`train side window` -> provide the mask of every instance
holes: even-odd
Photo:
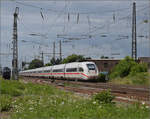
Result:
[[[68,68],[67,67],[66,72],[77,72],[77,68]]]
[[[46,73],[47,73],[51,72],[48,70],[43,71]]]
[[[63,69],[54,69],[53,72],[63,72]]]
[[[79,67],[79,72],[84,72],[83,68],[81,67]]]

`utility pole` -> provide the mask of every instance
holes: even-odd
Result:
[[[53,42],[53,57],[55,61],[55,42]]]
[[[44,55],[43,50],[41,54],[42,55],[41,59],[42,57],[43,66],[44,64]]]
[[[62,60],[62,54],[61,43],[61,39],[59,43],[60,43],[60,60]]]
[[[2,71],[1,58],[1,54],[0,56],[0,75],[2,75]],[[1,38],[0,39],[0,55],[1,53]],[[1,0],[0,2],[0,8],[1,6]],[[1,23],[0,21],[0,25],[1,27]],[[1,33],[0,36],[1,37]]]
[[[1,37],[0,39],[0,75],[2,75],[2,71],[1,58]]]
[[[149,58],[150,56],[150,11],[149,13],[149,21],[148,19],[149,27],[149,40],[148,38],[149,42]],[[150,0],[149,2],[149,12],[150,10]]]
[[[14,15],[14,19],[13,32],[13,53],[12,68],[12,79],[14,80],[18,80],[18,43],[16,42],[18,42],[17,27],[17,20],[19,12],[19,8],[17,7],[16,7]]]
[[[132,58],[135,60],[137,60],[137,47],[136,34],[136,4],[134,1],[133,5],[133,9],[132,18]]]

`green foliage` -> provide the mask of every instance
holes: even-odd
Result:
[[[85,58],[81,55],[79,55],[73,54],[69,56],[62,61],[62,63],[66,63],[75,62],[81,62],[85,60]]]
[[[52,64],[51,63],[47,63],[47,64],[44,65],[46,66],[51,66]]]
[[[58,64],[61,64],[61,59],[57,58],[55,62],[56,66]]]
[[[14,82],[8,81],[4,81],[5,85],[6,86],[13,87],[10,89],[17,87],[17,89],[21,90],[23,94],[23,95],[17,97],[13,97],[9,96],[10,94],[0,97],[0,104],[3,105],[3,111],[8,111],[8,113],[11,119],[32,119],[39,118],[43,119],[44,118],[65,119],[65,118],[72,119],[77,119],[81,118],[85,119],[89,119],[93,118],[97,119],[119,119],[134,119],[132,118],[141,119],[148,119],[150,115],[149,111],[150,111],[149,107],[141,105],[130,105],[125,107],[123,106],[116,106],[116,104],[109,103],[113,100],[111,95],[109,91],[99,95],[95,100],[88,98],[87,100],[87,97],[83,98],[81,96],[75,95],[71,93],[62,91],[52,86],[29,83],[23,84],[19,82],[13,81]],[[98,103],[101,101],[105,103]],[[10,82],[10,84],[7,83]]]
[[[53,65],[61,64],[61,62],[62,60],[58,58],[56,59],[53,58],[50,60],[50,64]]]
[[[128,57],[124,58],[126,59],[120,61],[118,65],[114,68],[110,75],[111,81],[111,82],[123,84],[127,84],[142,85],[146,85],[150,84],[149,76],[147,72],[148,71],[148,67],[146,63],[136,63],[132,58]]]
[[[106,82],[105,77],[107,76],[105,74],[101,73],[98,75],[98,79],[96,79],[100,82]]]
[[[115,65],[117,66],[115,67],[110,75],[111,78],[119,77],[123,77],[128,76],[130,72],[132,67],[138,64],[133,60],[133,59],[128,56],[126,57],[124,57],[126,58],[122,60],[118,63],[120,64]]]
[[[9,111],[11,107],[12,97],[8,95],[0,95],[0,112],[7,111]]]
[[[130,77],[130,79],[132,83],[132,84],[141,85],[150,85],[150,77],[148,73],[146,72],[139,72],[141,73],[137,73],[133,75],[128,76],[129,79]]]
[[[148,71],[148,67],[146,63],[142,63],[140,64],[136,64],[135,66],[131,67],[130,75],[133,75],[131,76],[138,74],[136,73],[147,72]]]
[[[0,80],[1,86],[0,85],[0,90],[1,94],[7,94],[11,96],[19,96],[23,94],[23,90],[25,89],[24,84],[21,83],[17,81],[11,80]]]
[[[102,55],[100,58],[103,59],[109,59],[109,57],[107,56]]]
[[[126,59],[121,60],[117,66],[116,64],[116,66],[111,73],[110,76],[111,79],[118,77],[122,77],[121,78],[125,77],[129,75],[136,75],[136,73],[145,72],[147,72],[148,68],[146,64],[144,63],[140,64],[136,63],[133,59],[128,56],[126,57],[124,58]]]
[[[146,19],[142,22],[146,23],[150,22]]]
[[[95,95],[94,95],[93,99],[99,103],[99,104],[104,103],[112,103],[112,100],[116,97],[114,96],[113,96],[109,90],[105,90],[101,92]]]
[[[29,65],[29,69],[33,69],[41,67],[44,65],[42,61],[38,59],[34,59],[34,61],[33,59]]]
[[[150,84],[150,76],[148,72],[140,72],[142,73],[137,73],[134,75],[130,75],[126,77],[122,78],[118,77],[114,79],[110,80],[112,82],[118,84],[124,84],[139,85],[145,85],[149,86]]]

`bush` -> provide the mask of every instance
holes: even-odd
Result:
[[[106,82],[105,78],[106,76],[107,75],[101,73],[98,75],[98,79],[96,79],[100,82]]]
[[[150,78],[148,73],[144,72],[140,72],[142,73],[136,73],[133,77],[133,75],[128,77],[131,79],[132,83],[132,84],[143,85],[149,85],[150,83],[150,79],[148,78]]]
[[[146,63],[140,63],[142,64],[138,64],[132,67],[131,70],[130,75],[136,75],[137,73],[146,72],[148,71],[148,67]]]
[[[150,76],[148,72],[140,72],[142,73],[137,73],[134,75],[130,75],[126,77],[122,78],[119,77],[111,80],[111,82],[118,84],[123,84],[138,85],[145,85],[149,86],[150,84]]]
[[[135,75],[137,73],[143,72],[147,72],[148,68],[146,64],[144,63],[140,64],[136,63],[133,59],[127,56],[127,57],[124,58],[126,59],[121,60],[117,66],[116,64],[116,66],[112,71],[110,75],[111,80],[112,79],[117,77],[121,77],[121,78],[125,77],[129,75]]]
[[[112,103],[112,101],[115,97],[114,94],[113,96],[109,90],[105,90],[93,96],[93,99],[99,103]]]
[[[5,111],[9,111],[11,107],[12,98],[10,96],[6,95],[1,95],[0,98],[0,112]]]
[[[124,58],[126,59],[121,60],[117,66],[116,64],[116,66],[113,70],[110,76],[110,78],[123,77],[128,76],[131,70],[131,68],[137,64],[133,59],[128,56],[126,57]]]

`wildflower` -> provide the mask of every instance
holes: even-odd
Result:
[[[99,107],[100,108],[102,108],[101,104]]]
[[[29,110],[32,110],[34,108],[30,107]]]
[[[94,101],[93,104],[96,104],[96,101]]]
[[[150,107],[148,106],[144,107],[148,109]]]
[[[145,102],[143,100],[142,105],[145,105]]]
[[[64,105],[64,102],[62,102],[61,105]]]

